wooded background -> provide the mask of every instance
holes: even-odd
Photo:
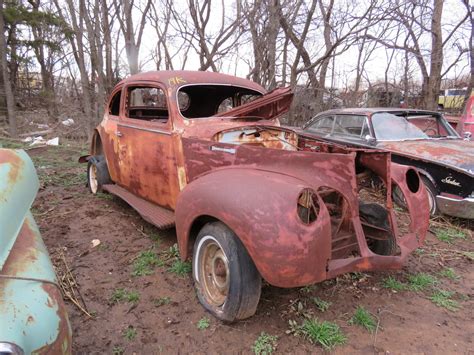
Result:
[[[166,0],[0,0],[0,28],[5,29],[0,38],[0,127],[4,135],[16,136],[27,129],[28,120],[22,111],[45,112],[46,125],[53,126],[66,118],[73,118],[78,132],[87,137],[102,118],[105,100],[115,84],[125,77],[143,70],[172,70],[181,69],[217,71],[247,77],[270,90],[278,86],[293,86],[297,93],[293,107],[286,119],[288,124],[299,125],[321,110],[339,106],[349,107],[367,105],[367,97],[381,92],[383,106],[398,106],[403,99],[405,105],[436,110],[440,88],[468,87],[468,93],[473,88],[474,66],[473,38],[474,34],[473,9],[467,0],[306,0],[220,0],[186,0],[181,2]]]

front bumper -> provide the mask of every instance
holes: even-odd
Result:
[[[441,213],[451,216],[468,219],[474,219],[474,198],[470,197],[462,199],[456,199],[444,196],[439,195],[435,197],[439,209]]]

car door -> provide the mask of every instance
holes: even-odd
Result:
[[[135,195],[164,207],[173,209],[178,190],[176,167],[171,134],[172,123],[168,108],[168,102],[164,88],[156,84],[144,83],[132,83],[125,87],[123,93],[122,111],[116,133],[119,144],[119,175],[117,183]]]

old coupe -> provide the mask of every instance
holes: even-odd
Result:
[[[219,319],[230,321],[247,318],[255,313],[260,296],[262,278],[272,285],[283,287],[297,287],[312,284],[348,272],[400,268],[410,253],[423,243],[428,226],[428,199],[416,170],[390,163],[390,153],[368,150],[350,149],[302,136],[291,130],[280,127],[278,117],[288,110],[293,95],[290,89],[277,89],[268,93],[259,85],[250,81],[218,73],[179,71],[139,73],[120,82],[111,93],[104,118],[95,131],[89,155],[81,157],[80,161],[88,163],[88,183],[92,194],[104,190],[119,196],[132,206],[148,221],[160,228],[176,227],[180,256],[184,261],[192,255],[192,272],[198,297],[203,306]],[[405,197],[411,220],[406,229],[402,230],[392,207],[391,188],[398,185]],[[380,203],[365,201],[358,192],[366,181],[376,176],[380,177],[388,188]]]

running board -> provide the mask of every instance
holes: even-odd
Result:
[[[141,215],[143,219],[161,229],[167,229],[175,226],[174,212],[154,204],[134,195],[125,189],[115,184],[107,184],[102,186],[104,190],[119,197],[126,202],[132,207]]]

